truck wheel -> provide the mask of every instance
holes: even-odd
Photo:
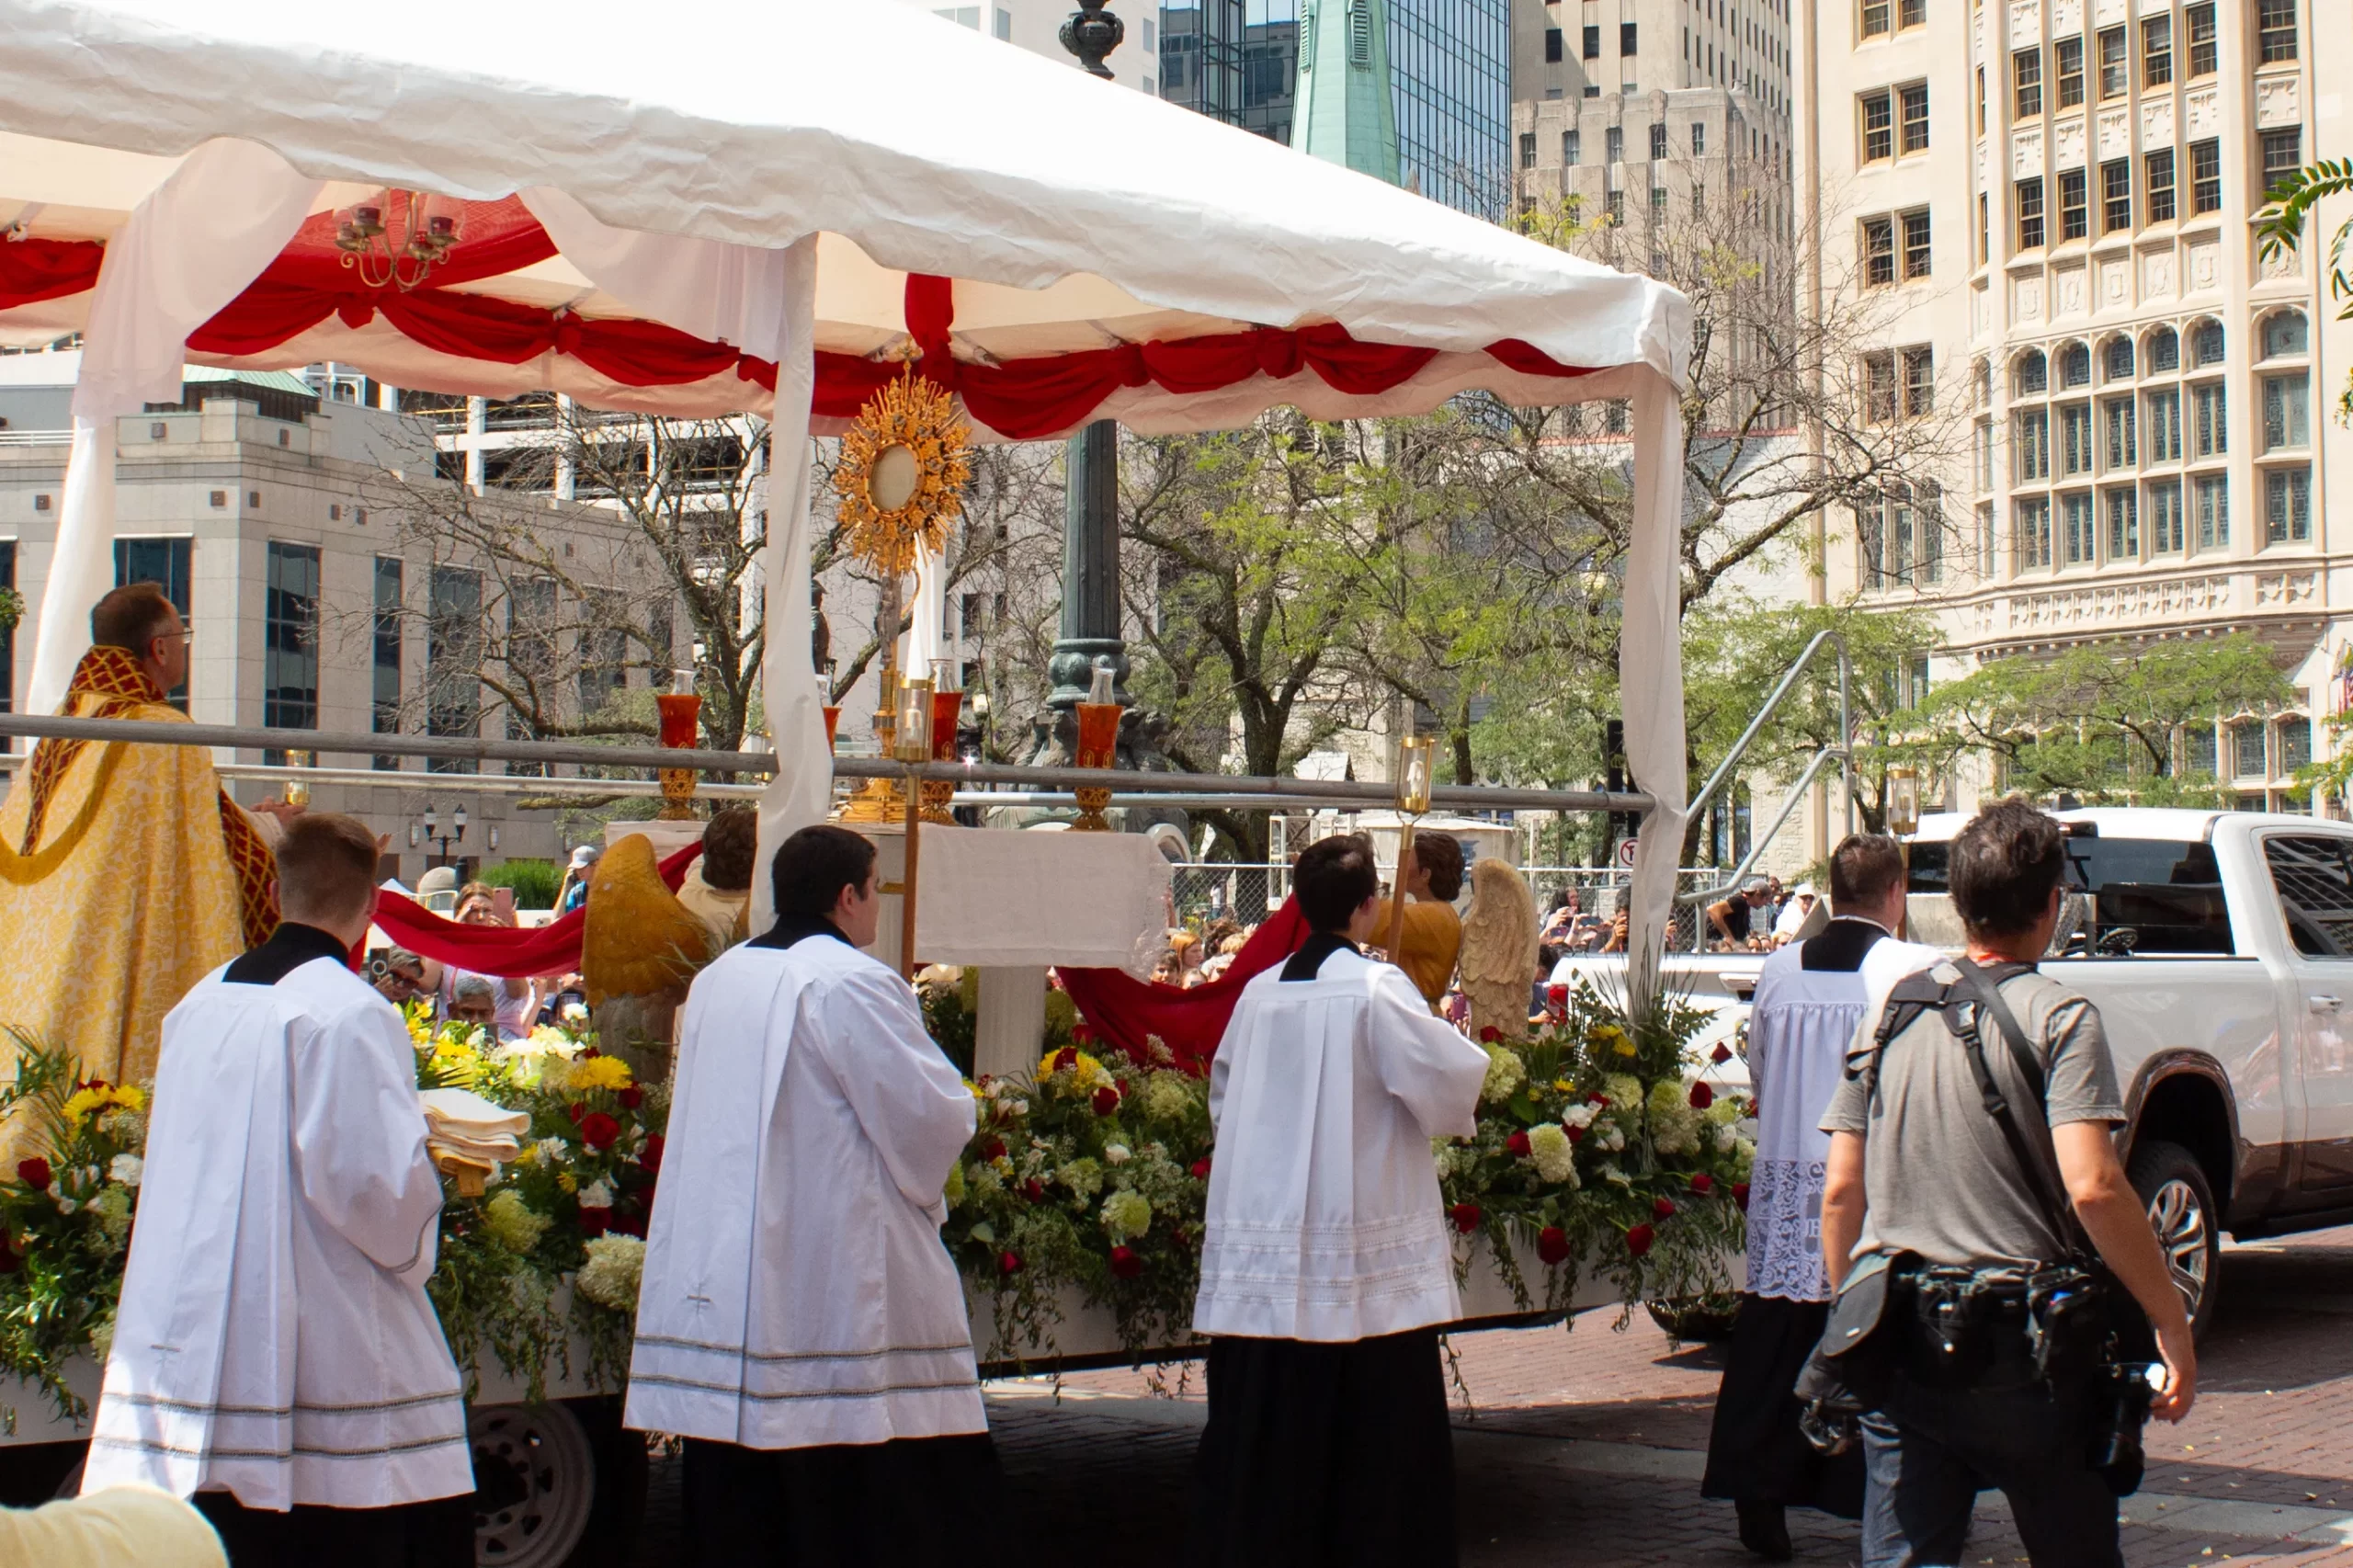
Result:
[[[2143,1200],[2172,1278],[2182,1293],[2194,1335],[2202,1335],[2213,1316],[2220,1297],[2220,1222],[2208,1177],[2200,1163],[2182,1146],[2166,1141],[2150,1141],[2135,1149],[2129,1165],[2128,1176]]]
[[[574,1551],[588,1523],[596,1493],[596,1470],[590,1445],[576,1417],[561,1403],[469,1407],[469,1426],[475,1479],[476,1562],[479,1568],[562,1568]]]

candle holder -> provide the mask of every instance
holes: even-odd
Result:
[[[923,767],[930,759],[933,682],[927,678],[903,683],[895,714],[892,756],[908,769],[904,806],[904,846],[903,883],[901,961],[904,974],[911,981],[918,971],[915,946],[919,857],[922,816],[920,801]]]
[[[841,820],[852,823],[885,823],[899,820],[902,805],[901,784],[892,777],[869,778],[849,800],[842,812]],[[882,756],[895,756],[895,737],[899,722],[898,706],[901,683],[896,665],[886,664],[879,675],[880,693],[870,725]]]
[[[655,699],[660,717],[659,743],[665,749],[692,749],[697,740],[700,697],[690,692],[656,695]],[[694,820],[699,775],[691,768],[661,768],[658,772],[665,804],[657,814],[657,820],[673,821]]]
[[[838,723],[841,709],[838,705],[828,704],[822,707],[829,755],[836,751]]]
[[[1093,669],[1088,699],[1074,705],[1076,729],[1076,766],[1081,768],[1108,770],[1116,767],[1118,735],[1122,710],[1115,696],[1115,673],[1108,661],[1098,661]],[[1074,791],[1081,813],[1072,826],[1074,831],[1106,832],[1111,829],[1105,813],[1113,793],[1108,787],[1080,787]]]
[[[953,661],[944,659],[932,661],[935,672],[930,700],[930,759],[936,761],[955,761],[958,723],[965,696],[956,679]],[[955,787],[951,778],[926,778],[921,783],[921,821],[952,826],[955,821],[950,807]]]
[[[296,778],[285,781],[282,797],[288,805],[297,808],[307,808],[311,800],[311,787],[306,780]],[[286,767],[292,768],[307,769],[314,767],[314,755],[310,749],[288,749],[284,755]]]
[[[1409,733],[1400,738],[1394,778],[1393,802],[1400,818],[1400,846],[1391,891],[1391,917],[1386,945],[1390,961],[1397,962],[1404,932],[1405,900],[1404,884],[1413,852],[1415,822],[1430,808],[1433,784],[1434,750],[1431,737]]]

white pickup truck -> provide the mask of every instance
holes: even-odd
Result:
[[[2104,1019],[2131,1119],[2120,1139],[2129,1174],[2144,1199],[2198,1327],[2211,1322],[2218,1298],[2221,1235],[2244,1239],[2353,1221],[2353,825],[2302,816],[2154,808],[2096,808],[2053,812],[2069,828],[2070,903],[2044,970],[2095,1002]],[[1947,846],[1967,816],[1930,814],[1911,842],[1912,937],[1957,950],[1961,933],[1946,889]],[[1762,960],[1755,954],[1670,956],[1665,971],[1700,1002],[1722,1001],[1725,1024],[1744,1014]],[[1563,971],[1592,969],[1608,960],[1574,959]]]

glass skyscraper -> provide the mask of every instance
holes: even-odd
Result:
[[[1510,186],[1509,0],[1387,0],[1391,64],[1401,176],[1433,200],[1496,221],[1508,211]],[[1302,11],[1316,0],[1197,0],[1193,6],[1162,8],[1159,33],[1160,88],[1163,97],[1289,144],[1291,140]]]

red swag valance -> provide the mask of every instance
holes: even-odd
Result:
[[[1304,943],[1310,930],[1293,896],[1259,926],[1222,976],[1190,989],[1137,981],[1118,969],[1056,969],[1063,986],[1099,1038],[1142,1063],[1153,1061],[1146,1036],[1158,1036],[1187,1071],[1202,1074],[1217,1050],[1243,988],[1255,975],[1283,961]]]
[[[517,199],[468,205],[464,240],[435,271],[429,288],[369,287],[334,245],[335,215],[315,213],[258,279],[189,337],[192,351],[222,356],[261,356],[334,316],[356,330],[378,317],[426,348],[452,357],[515,365],[551,352],[574,358],[609,381],[643,387],[692,384],[730,371],[773,392],[774,363],[648,320],[587,318],[450,287],[500,276],[553,256],[556,247]],[[1337,324],[1252,330],[990,363],[959,360],[949,350],[954,292],[950,279],[912,274],[906,284],[906,320],[922,374],[961,396],[973,417],[1008,438],[1034,438],[1071,428],[1120,390],[1154,384],[1178,395],[1205,393],[1263,374],[1279,381],[1310,369],[1336,391],[1375,396],[1411,380],[1436,356],[1430,348],[1359,342]],[[102,243],[29,239],[0,245],[0,311],[94,289],[105,253]],[[899,362],[819,351],[813,411],[819,418],[848,419],[904,367]],[[1567,378],[1586,374],[1512,338],[1491,345],[1486,352],[1514,372]]]
[[[547,925],[532,929],[463,925],[437,915],[403,894],[385,890],[381,893],[374,924],[397,944],[422,956],[476,973],[504,978],[523,978],[576,972],[580,968],[585,933],[585,907],[562,915]],[[675,893],[702,847],[696,842],[661,860],[657,869],[666,886]]]

